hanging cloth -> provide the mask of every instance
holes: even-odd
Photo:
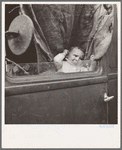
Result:
[[[93,20],[94,12],[95,10],[94,5],[90,4],[92,5],[80,4],[82,5],[75,5],[74,21],[72,32],[70,43],[70,46],[77,46],[81,48],[84,53],[86,51],[87,43],[88,45],[89,35],[92,29],[93,25]]]
[[[109,46],[112,38],[114,21],[113,16],[114,12],[113,5],[100,5],[98,4],[92,5],[41,5],[32,4],[34,5],[23,5],[24,12],[28,15],[29,15],[33,22],[34,22],[35,28],[35,39],[36,47],[37,49],[41,48],[38,52],[40,57],[41,53],[45,58],[47,57],[46,61],[52,61],[54,56],[63,51],[65,48],[68,49],[72,46],[78,46],[82,48],[84,50],[85,54],[85,59],[89,59],[92,54],[95,55],[95,60],[99,59],[106,53]]]
[[[61,4],[42,5],[35,5],[37,4],[33,5],[32,6],[34,11],[37,18],[38,22],[42,29],[49,46],[51,51],[53,55],[54,56],[61,52],[65,49],[68,49],[69,47],[69,43],[71,36],[74,21],[74,17],[75,5]]]
[[[113,5],[96,5],[96,11],[94,15],[94,22],[92,30],[89,36],[89,40],[86,51],[85,55],[85,59],[89,59],[92,54],[94,55],[96,60],[101,58],[106,53],[109,46],[111,42],[113,32],[114,18],[114,10]]]

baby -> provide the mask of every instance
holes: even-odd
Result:
[[[83,64],[84,53],[83,50],[82,52],[80,48],[76,47],[72,47],[70,53],[69,51],[65,49],[63,52],[64,53],[60,53],[54,57],[54,63],[56,67],[58,70],[58,72],[62,72],[67,73],[76,72],[91,71],[92,71],[93,67],[91,62],[91,66],[84,67]],[[94,60],[93,56],[92,55],[91,60],[95,61]],[[66,61],[63,60],[65,59]]]

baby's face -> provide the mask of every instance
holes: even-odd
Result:
[[[68,56],[68,60],[75,65],[78,65],[81,60],[84,56],[84,53],[79,49],[78,48],[74,48],[69,54]]]

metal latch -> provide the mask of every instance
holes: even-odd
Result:
[[[113,96],[109,96],[111,97],[107,96],[107,93],[104,93],[104,102],[107,102],[113,99],[115,97]]]

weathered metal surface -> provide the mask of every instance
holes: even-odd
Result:
[[[113,33],[114,35],[112,39],[112,43],[109,48],[108,55],[108,68],[107,66],[108,72],[108,95],[110,96],[114,96],[114,100],[113,98],[109,103],[108,101],[108,123],[113,124],[117,124],[118,122],[118,101],[119,95],[117,95],[119,89],[118,88],[117,82],[118,78],[118,67],[117,69],[118,65],[117,62],[118,58],[117,57],[118,49],[118,45],[117,43],[119,39],[117,39],[118,34],[119,34],[117,29],[118,23],[117,14],[117,10],[115,6],[115,11],[114,16],[115,20],[114,27],[114,33]]]
[[[72,88],[68,88],[59,90],[48,91],[29,94],[25,94],[13,96],[6,97],[5,105],[6,113],[6,119],[5,123],[14,124],[31,124],[29,123],[36,124],[102,124],[107,123],[107,105],[104,101],[103,95],[106,90],[106,84],[104,83],[102,84],[91,85]]]
[[[87,85],[88,86],[92,84],[96,84],[105,83],[107,82],[107,78],[106,76],[102,76],[102,77],[89,78],[79,79],[74,80],[60,81],[56,81],[41,83],[31,83],[23,85],[19,85],[8,87],[6,87],[5,92],[6,96],[17,95],[30,93],[34,93],[42,91],[47,91],[47,92],[51,90],[62,89],[74,87],[85,86]]]
[[[118,114],[118,96],[120,95],[117,95],[118,88],[117,87],[117,79],[112,79],[114,80],[109,80],[108,85],[108,92],[110,96],[114,96],[114,100],[113,98],[108,104],[108,123],[113,124],[117,124],[118,122],[118,116],[117,118]]]

